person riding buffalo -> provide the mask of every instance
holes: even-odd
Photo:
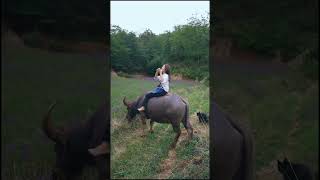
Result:
[[[137,110],[140,112],[146,111],[147,105],[150,98],[154,97],[158,97],[166,95],[169,91],[170,75],[170,66],[169,64],[165,64],[161,67],[163,68],[157,68],[154,78],[156,80],[160,82],[160,84],[152,91],[146,94],[141,107],[140,106]]]

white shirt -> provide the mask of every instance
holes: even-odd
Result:
[[[157,78],[160,82],[163,89],[167,92],[169,92],[169,75],[165,73],[163,73],[162,75],[162,79],[163,79],[161,82],[160,76],[157,76]]]

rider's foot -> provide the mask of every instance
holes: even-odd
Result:
[[[137,109],[139,112],[140,112],[145,110],[144,106],[141,107]]]

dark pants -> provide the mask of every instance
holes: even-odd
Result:
[[[167,92],[161,87],[157,87],[152,91],[150,92],[145,95],[145,98],[142,104],[145,108],[145,112],[146,111],[148,102],[150,98],[155,97],[163,96],[167,94]]]

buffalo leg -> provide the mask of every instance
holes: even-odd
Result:
[[[147,136],[146,135],[144,131],[147,125],[146,126],[146,122],[145,118],[141,118],[142,125],[143,125],[142,129],[142,133],[141,137]]]
[[[193,135],[193,129],[189,121],[187,120],[183,121],[182,121],[184,126],[187,131],[189,135],[189,138],[192,139]]]
[[[104,180],[109,179],[110,174],[109,165],[110,155],[108,154],[109,155],[104,155],[97,157],[96,156],[95,162],[96,160],[96,165],[98,172],[99,176],[99,180]]]
[[[177,133],[176,134],[175,138],[171,145],[171,149],[174,149],[175,148],[181,133],[180,126],[178,125],[171,125],[173,126],[173,130]]]
[[[150,128],[149,132],[152,133],[153,133],[153,127],[154,121],[150,120]]]

